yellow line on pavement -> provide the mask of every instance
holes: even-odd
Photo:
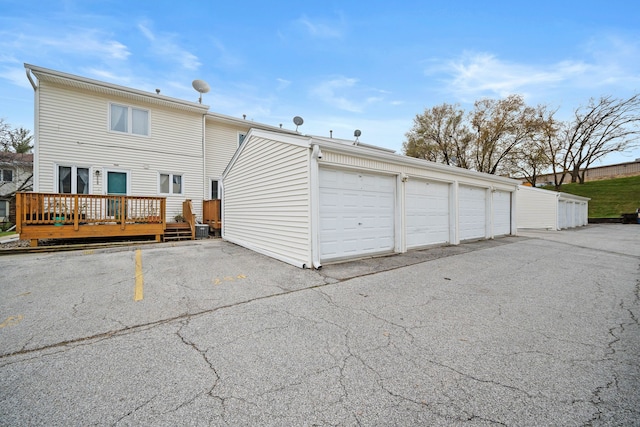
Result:
[[[139,301],[143,299],[143,284],[144,282],[142,270],[142,258],[141,251],[139,248],[136,252],[136,258],[135,265],[136,269],[135,274],[136,279],[135,280],[135,284],[134,301]]]

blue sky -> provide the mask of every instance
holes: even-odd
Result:
[[[413,118],[427,108],[444,103],[458,104],[468,111],[476,99],[522,94],[530,105],[545,104],[558,109],[558,118],[569,119],[574,108],[600,96],[628,97],[640,91],[640,10],[635,0],[583,1],[460,1],[456,2],[406,1],[226,1],[184,1],[0,0],[0,116],[12,125],[33,129],[33,91],[25,75],[23,62],[148,91],[160,88],[165,95],[196,101],[199,95],[190,87],[193,79],[207,80],[212,90],[202,98],[212,111],[295,129],[292,118],[299,114],[306,121],[299,131],[306,133],[352,139],[355,128],[362,131],[361,141],[401,151],[404,134],[411,128]],[[640,148],[604,159],[606,164],[640,158]]]

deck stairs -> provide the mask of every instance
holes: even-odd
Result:
[[[163,236],[163,242],[171,241],[192,240],[192,236],[190,227],[187,222],[168,222]]]

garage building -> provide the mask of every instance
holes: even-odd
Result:
[[[229,241],[300,267],[318,268],[324,263],[383,254],[400,253],[412,249],[515,234],[515,195],[519,182],[510,179],[398,155],[388,150],[348,141],[328,138],[280,134],[276,132],[251,130],[225,170],[222,179],[223,205],[223,238]]]
[[[518,228],[558,230],[588,225],[588,203],[591,199],[566,193],[552,191],[524,186],[520,186],[518,190],[517,219]]]

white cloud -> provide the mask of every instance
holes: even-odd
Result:
[[[31,86],[26,76],[25,70],[23,64],[16,64],[0,69],[0,78],[10,81],[11,83],[15,85],[23,88],[27,88],[31,89]]]
[[[197,56],[182,47],[174,41],[175,35],[168,33],[154,33],[149,27],[148,23],[139,23],[138,28],[143,35],[151,44],[151,50],[158,60],[175,62],[179,63],[181,67],[190,70],[195,70],[199,68],[201,64]]]
[[[315,87],[311,89],[311,94],[333,107],[352,112],[362,112],[362,106],[350,100],[346,97],[341,95],[345,93],[345,91],[354,87],[358,81],[358,79],[341,77],[322,82]]]
[[[451,59],[441,64],[428,67],[425,71],[427,75],[442,79],[445,83],[444,90],[451,93],[462,102],[470,102],[481,97],[502,97],[516,93],[527,96],[538,96],[542,93],[556,92],[581,91],[589,90],[593,96],[600,95],[592,90],[613,90],[617,88],[637,90],[640,80],[640,43],[615,37],[597,37],[586,44],[584,50],[575,52],[576,59],[567,59],[551,63],[534,63],[511,61],[486,52],[465,52],[457,58]]]
[[[318,20],[312,20],[304,15],[295,22],[304,28],[311,37],[326,39],[335,38],[342,38],[344,31],[344,20],[341,16],[339,23],[332,23],[322,22]]]
[[[277,90],[283,90],[290,86],[291,82],[291,81],[285,79],[279,78],[275,79],[278,83]]]

